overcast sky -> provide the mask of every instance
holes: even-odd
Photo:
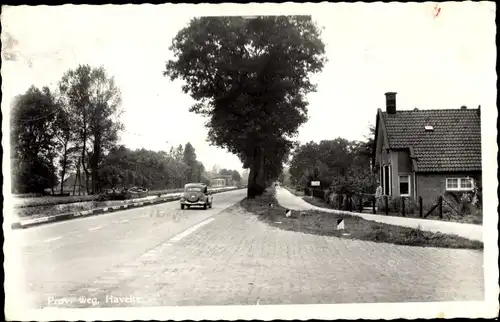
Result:
[[[55,87],[63,72],[80,64],[102,65],[115,79],[122,92],[124,114],[122,120],[126,129],[120,141],[130,148],[165,150],[174,145],[192,143],[200,160],[209,168],[218,163],[219,167],[242,169],[238,158],[207,143],[203,118],[187,111],[194,101],[181,91],[181,82],[171,82],[162,75],[165,63],[171,56],[168,48],[177,32],[186,26],[192,16],[231,14],[311,14],[323,30],[322,38],[325,44],[329,61],[321,74],[317,75],[318,91],[309,96],[309,121],[301,127],[299,138],[302,142],[336,138],[340,136],[352,140],[362,139],[367,132],[369,123],[374,123],[377,108],[384,108],[386,91],[397,91],[397,109],[437,109],[481,106],[483,111],[496,113],[496,82],[495,3],[439,3],[439,10],[432,4],[382,4],[262,5],[196,5],[84,6],[24,6],[3,8],[2,23],[2,40],[6,31],[19,42],[15,47],[20,57],[16,62],[4,61],[2,67],[2,108],[4,115],[13,96],[25,92],[30,85]]]

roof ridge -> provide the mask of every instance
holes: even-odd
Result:
[[[464,109],[459,108],[451,109],[453,108],[449,108],[445,109],[420,109],[414,110],[416,109],[410,110],[397,110],[396,113],[401,112],[419,112],[430,111],[428,112],[437,111],[454,111],[467,112],[465,111],[474,112],[478,112],[476,111],[480,109],[478,108],[468,109],[470,108]],[[381,112],[387,114],[386,110]]]

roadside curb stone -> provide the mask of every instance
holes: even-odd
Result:
[[[130,209],[143,207],[158,204],[166,203],[178,200],[182,197],[178,194],[172,196],[160,197],[157,199],[139,202],[129,203],[123,205],[103,207],[90,210],[75,212],[58,214],[54,215],[17,221],[11,224],[11,229],[22,229],[41,225],[51,223],[79,218],[87,217],[120,211]],[[214,194],[231,191],[238,190],[241,188],[231,188],[227,189],[221,188],[223,189],[212,191]]]

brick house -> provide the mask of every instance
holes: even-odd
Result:
[[[482,174],[481,155],[481,133],[480,106],[476,109],[469,109],[464,106],[458,109],[426,110],[396,110],[396,93],[390,92],[386,94],[386,111],[378,110],[376,118],[376,128],[373,153],[372,158],[374,169],[378,174],[383,194],[394,197],[405,196],[416,198],[422,197],[424,201],[431,202],[448,193],[454,194],[473,191],[474,187],[481,187]]]

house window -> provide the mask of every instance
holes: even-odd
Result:
[[[408,175],[400,175],[399,178],[399,185],[400,195],[403,196],[410,196],[410,176]]]
[[[452,178],[448,178],[446,184],[446,189],[449,190],[458,190],[459,186],[458,183],[459,179]]]
[[[446,181],[446,190],[455,191],[468,191],[473,190],[474,185],[473,184],[473,179],[471,178],[466,177],[464,178],[447,178]]]

